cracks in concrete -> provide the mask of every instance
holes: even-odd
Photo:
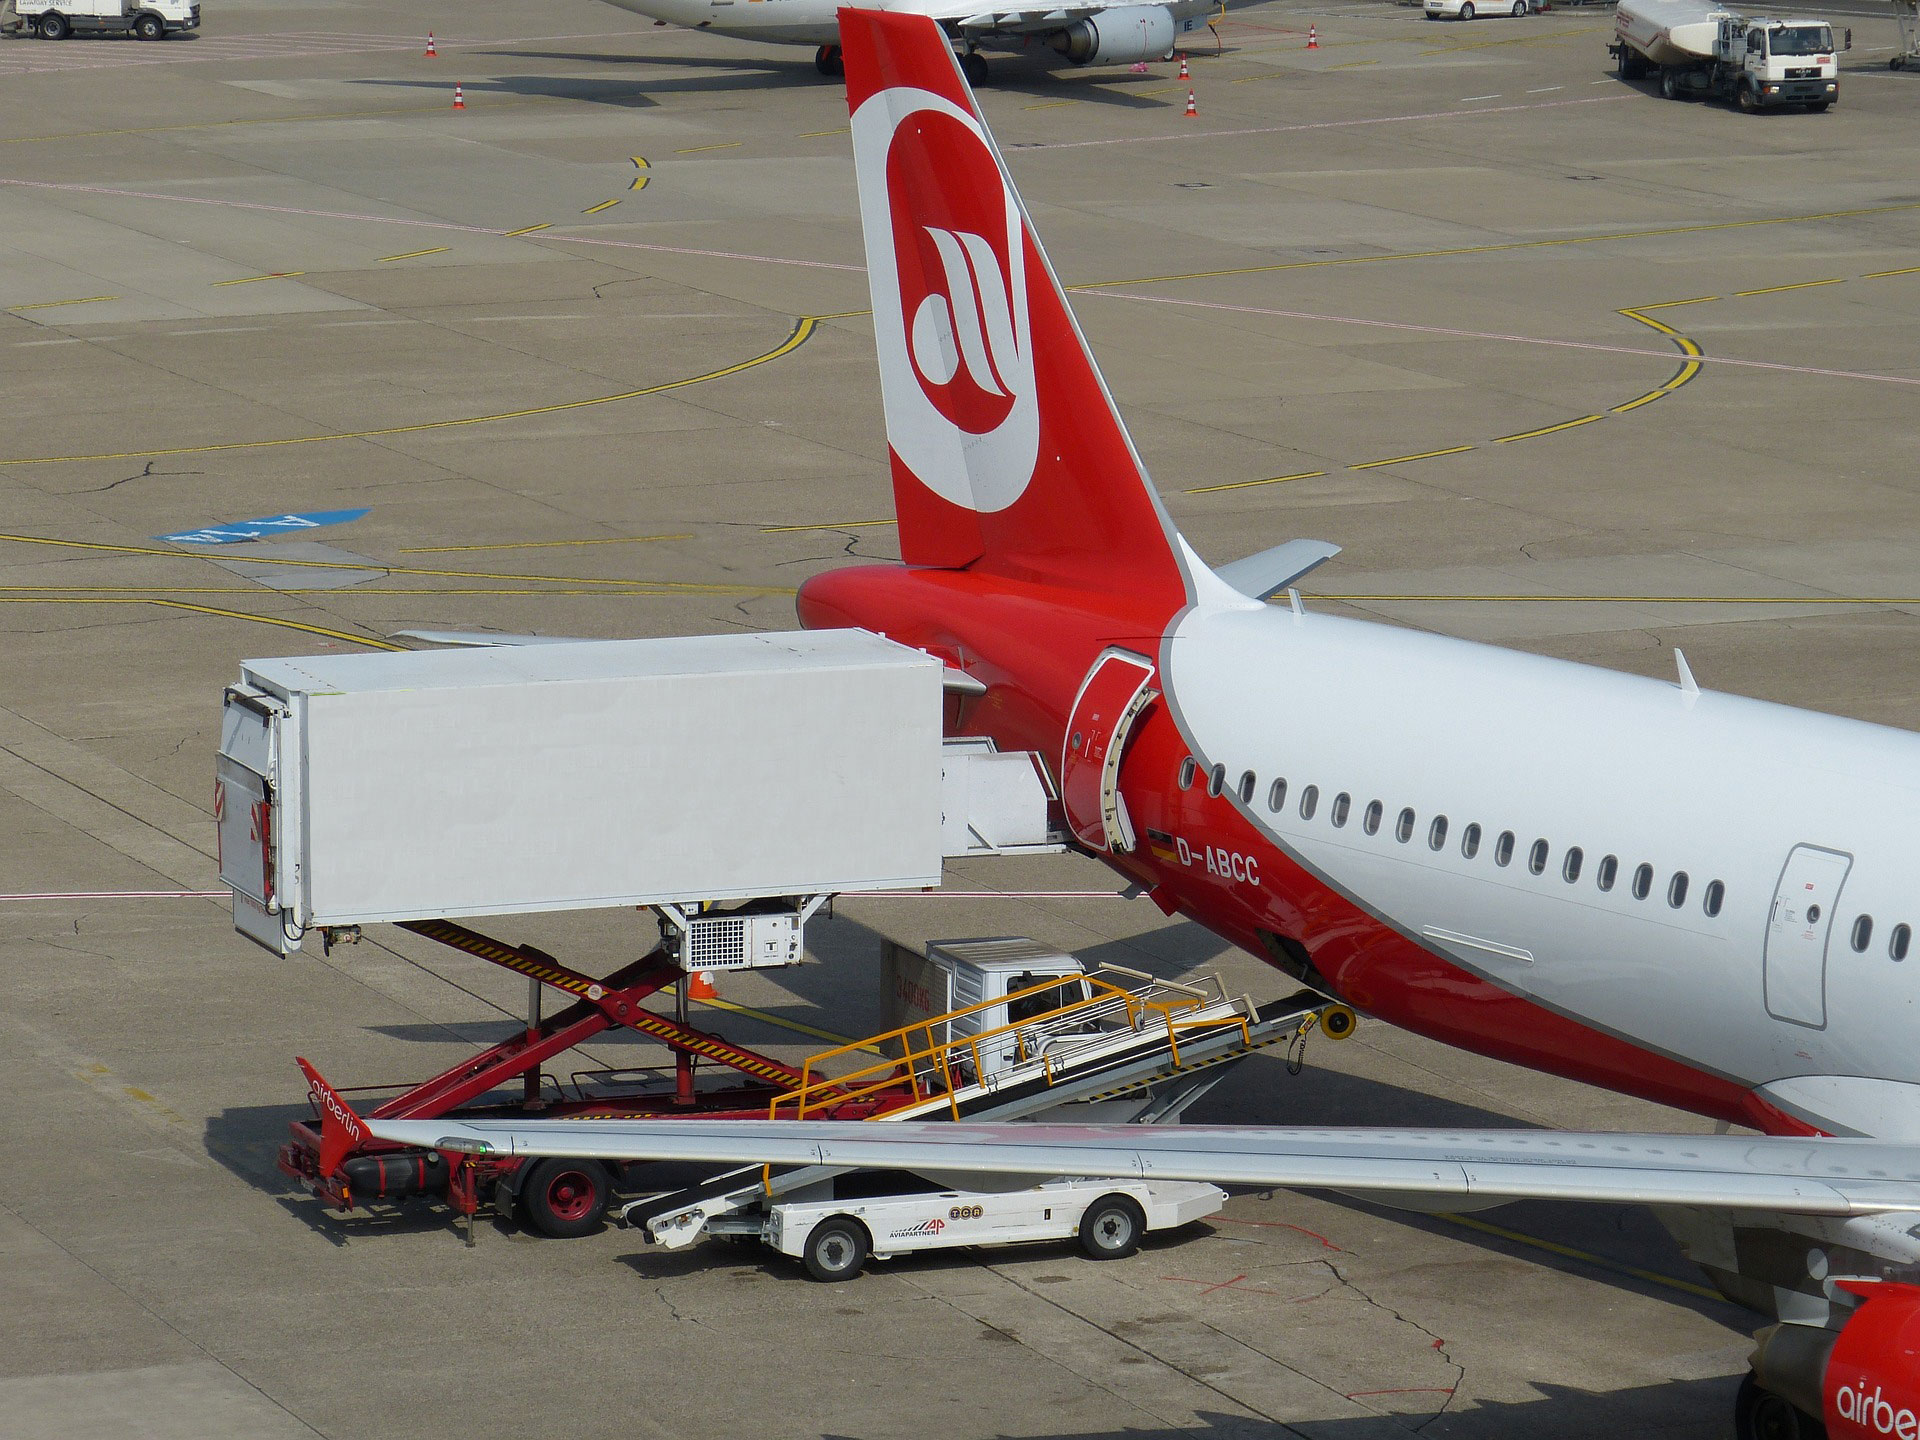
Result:
[[[104,486],[65,492],[69,494],[91,494],[104,493],[115,489],[122,485],[146,478],[204,477],[205,471],[155,471],[157,460],[148,460],[142,470],[136,474],[112,482]]]
[[[1451,1356],[1446,1340],[1428,1327],[1399,1310],[1377,1299],[1347,1276],[1333,1260],[1317,1259],[1313,1263],[1324,1266],[1337,1282],[1340,1289],[1353,1295],[1369,1306],[1428,1337],[1431,1348],[1454,1373],[1453,1384],[1447,1389],[1445,1400],[1430,1416],[1413,1427],[1414,1434],[1420,1433],[1446,1413],[1457,1398],[1465,1380],[1465,1366]]]

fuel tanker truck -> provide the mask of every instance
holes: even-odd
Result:
[[[1721,98],[1750,111],[1798,104],[1813,112],[1823,112],[1838,99],[1838,57],[1831,25],[1818,18],[1745,17],[1701,0],[1618,0],[1614,41],[1608,46],[1622,79],[1632,81],[1657,73],[1662,92],[1668,99]]]

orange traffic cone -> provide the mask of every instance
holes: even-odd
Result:
[[[1319,48],[1317,38],[1317,26],[1310,25],[1307,49],[1315,49]]]
[[[424,53],[425,58],[437,58],[437,49],[434,35],[431,31],[428,38],[426,49]]]
[[[1178,78],[1184,80],[1189,79],[1190,75],[1187,56],[1183,51],[1180,55],[1180,68]]]
[[[1197,107],[1194,91],[1190,88],[1184,113],[1185,117],[1190,118],[1198,117]]]
[[[687,995],[690,999],[709,1000],[717,998],[717,992],[709,973],[704,971],[694,971],[688,977]]]
[[[456,110],[461,110],[465,109],[462,88],[459,84],[456,84],[452,108]]]

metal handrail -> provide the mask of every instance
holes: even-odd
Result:
[[[1050,977],[1042,983],[819,1053],[803,1062],[800,1086],[773,1099],[768,1116],[777,1119],[789,1107],[798,1119],[827,1104],[843,1104],[907,1085],[917,1101],[945,1098],[954,1119],[960,1118],[957,1095],[965,1083],[980,1083],[986,1075],[981,1046],[1012,1033],[1017,1064],[1028,1063],[1031,1039],[1052,1039],[1084,1028],[1088,1022],[1125,1016],[1126,1027],[1136,1033],[1149,1023],[1165,1026],[1176,1065],[1180,1064],[1178,1031],[1236,1024],[1251,1041],[1244,1018],[1180,1021],[1177,1016],[1208,1004],[1207,989],[1163,980],[1125,967],[1103,966],[1101,970],[1146,981],[1141,991],[1131,991],[1096,972],[1075,977]],[[1075,978],[1088,986],[1084,998],[1033,1017],[962,1038],[935,1039],[935,1030],[971,1014],[1051,991]],[[901,1054],[836,1077],[823,1074],[824,1063],[855,1052],[872,1052],[897,1041]],[[972,1082],[955,1078],[956,1051],[971,1061]],[[1047,1085],[1055,1083],[1054,1062],[1050,1053],[1041,1055]],[[1212,984],[1221,1002],[1227,999],[1217,976]]]

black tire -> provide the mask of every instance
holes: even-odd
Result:
[[[1089,1258],[1096,1260],[1126,1259],[1137,1251],[1146,1229],[1144,1214],[1138,1204],[1127,1195],[1113,1194],[1101,1198],[1088,1207],[1079,1226],[1079,1242]]]
[[[159,16],[148,13],[143,13],[135,18],[132,27],[133,33],[137,39],[144,41],[158,41],[164,39],[165,35],[164,23]]]
[[[836,1283],[854,1279],[861,1273],[871,1252],[871,1242],[866,1228],[858,1221],[846,1216],[832,1216],[818,1223],[807,1238],[802,1255],[803,1264],[811,1278],[821,1283]]]
[[[1511,10],[1511,15],[1515,18],[1523,18],[1527,13],[1527,0],[1515,0]]]
[[[1758,98],[1752,86],[1744,83],[1737,90],[1737,105],[1740,110],[1747,113],[1754,113],[1760,108]]]
[[[985,57],[976,52],[968,52],[961,58],[961,67],[968,84],[974,88],[986,84],[989,78],[989,67]]]
[[[823,77],[836,78],[844,75],[844,63],[841,48],[836,45],[822,45],[816,51],[815,62],[816,68]]]
[[[38,33],[41,39],[56,41],[66,39],[72,32],[71,23],[62,15],[57,12],[50,12],[41,16],[39,20]]]
[[[1905,60],[1903,56],[1894,56],[1889,60],[1888,65],[1891,70],[1899,70],[1904,68]]]
[[[1471,0],[1461,6],[1459,13],[1459,19],[1464,22],[1470,22],[1475,18],[1476,12],[1475,7]]]
[[[1661,93],[1667,100],[1678,100],[1682,98],[1680,86],[1673,70],[1662,70],[1661,79]]]
[[[600,1230],[612,1195],[611,1177],[605,1166],[596,1160],[550,1157],[534,1162],[519,1187],[519,1200],[533,1229],[552,1238],[578,1238]]]
[[[1822,1424],[1781,1397],[1762,1388],[1750,1372],[1743,1379],[1736,1399],[1735,1414],[1735,1440],[1823,1440],[1827,1432]]]

